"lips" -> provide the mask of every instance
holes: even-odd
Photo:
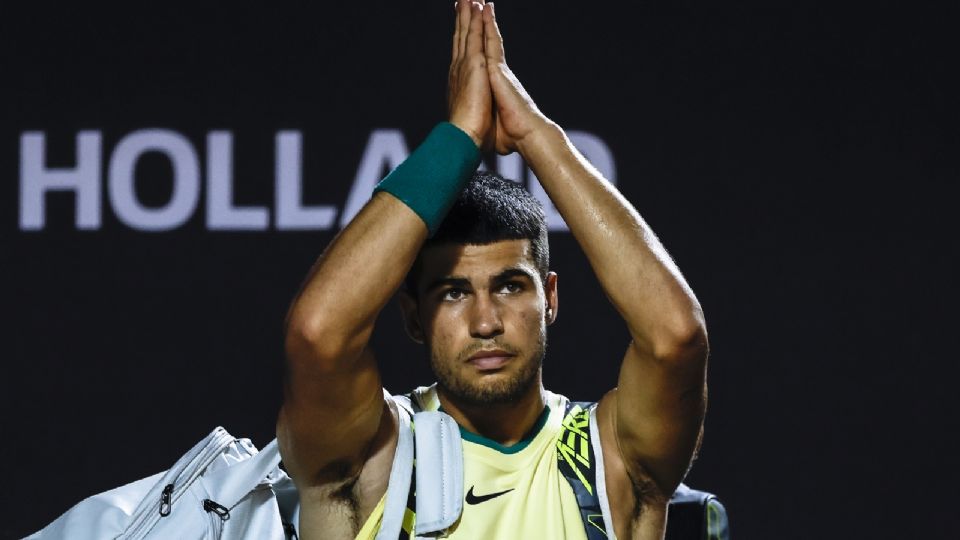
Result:
[[[515,355],[500,349],[488,350],[480,351],[469,357],[468,362],[478,369],[482,371],[499,369],[508,363]]]

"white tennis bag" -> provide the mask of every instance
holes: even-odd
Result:
[[[80,502],[42,530],[27,538],[31,540],[74,539],[82,540],[163,538],[191,539],[248,538],[281,539],[297,537],[293,525],[298,521],[299,505],[294,483],[278,466],[280,459],[276,439],[259,452],[248,439],[236,439],[220,426],[183,456],[167,471],[90,497]]]
[[[251,539],[288,540],[296,538],[299,524],[299,498],[294,483],[279,466],[280,458],[276,438],[259,452],[248,439],[235,439],[220,426],[187,453],[169,470],[85,499],[27,540]],[[394,398],[399,413],[398,442],[387,491],[383,518],[377,540],[396,540],[399,536],[412,480],[418,487],[416,537],[441,533],[456,521],[462,509],[462,461],[459,430],[452,418],[441,412],[421,412],[411,415],[408,401]],[[432,466],[413,469],[415,440],[419,460]],[[416,417],[417,428],[415,437],[411,424],[411,416]]]

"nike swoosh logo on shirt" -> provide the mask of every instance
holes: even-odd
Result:
[[[505,494],[516,489],[512,488],[504,491],[481,495],[474,495],[473,491],[474,487],[472,485],[465,498],[466,503],[472,505],[481,503]]]

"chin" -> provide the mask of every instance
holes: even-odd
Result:
[[[546,349],[546,333],[541,331],[537,345],[529,357],[521,353],[500,370],[478,373],[472,368],[464,365],[467,355],[466,351],[452,361],[439,359],[435,351],[431,351],[430,365],[436,377],[439,388],[448,396],[461,403],[476,406],[482,406],[517,402],[535,386],[539,387],[540,374]]]
[[[530,362],[526,363],[519,371],[502,370],[468,378],[463,373],[455,374],[435,369],[439,387],[449,396],[460,402],[475,406],[490,405],[516,402],[529,392],[538,380],[539,362]]]

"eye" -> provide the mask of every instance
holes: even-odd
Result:
[[[519,282],[511,281],[512,282],[507,282],[501,285],[499,293],[503,294],[511,294],[520,292],[523,288]]]
[[[441,301],[456,301],[460,300],[464,297],[466,293],[463,289],[451,288],[444,291],[441,297]]]

